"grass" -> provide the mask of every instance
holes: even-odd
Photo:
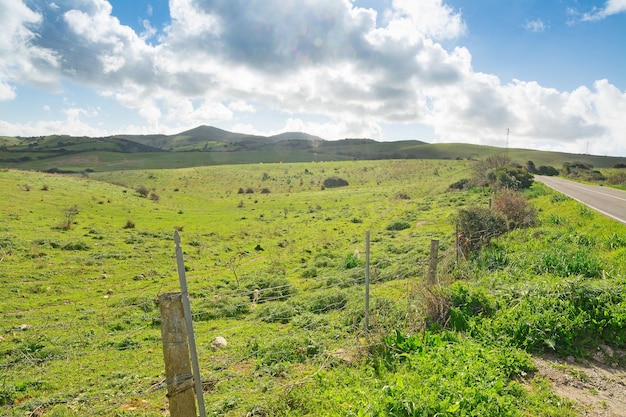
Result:
[[[621,286],[626,258],[626,229],[537,184],[527,195],[539,212],[540,225],[506,234],[455,267],[452,215],[462,206],[489,203],[489,190],[445,192],[450,184],[470,175],[468,161],[352,161],[342,162],[236,165],[177,169],[98,172],[80,177],[10,170],[0,171],[0,318],[0,409],[3,416],[36,415],[162,416],[167,408],[157,300],[162,293],[179,291],[173,241],[174,229],[181,233],[207,407],[210,415],[434,415],[576,415],[574,405],[557,398],[543,381],[533,378],[529,352],[548,350],[581,356],[594,342],[623,346],[625,318]],[[426,272],[431,238],[440,240],[442,290],[431,292],[431,304],[450,308],[449,319],[429,322],[422,282]],[[364,231],[371,230],[372,294],[369,335],[363,329]],[[345,178],[349,186],[321,190],[325,178]],[[217,335],[228,339],[227,347],[215,350],[210,344]],[[142,197],[136,190],[141,187],[160,196],[157,201]],[[58,228],[73,206],[70,228]]]

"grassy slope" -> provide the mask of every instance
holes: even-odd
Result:
[[[191,142],[185,145],[180,144],[180,150],[200,150],[206,145],[212,148],[212,152],[143,152],[139,149],[135,149],[131,152],[118,152],[123,149],[130,149],[128,143],[103,144],[109,147],[114,147],[116,152],[108,152],[103,150],[84,152],[68,155],[60,155],[42,148],[41,152],[0,152],[0,158],[18,159],[24,157],[30,158],[25,162],[2,162],[2,166],[20,169],[48,170],[53,168],[78,171],[88,169],[99,171],[182,168],[195,166],[284,162],[337,161],[359,159],[477,159],[504,153],[501,148],[464,144],[422,144],[416,145],[414,141],[394,142],[381,142],[348,140],[336,142],[326,142],[319,146],[311,146],[309,142],[297,141],[284,141],[273,144],[259,143],[248,144],[243,148],[239,145],[221,142]],[[527,161],[532,160],[536,166],[547,165],[559,168],[566,162],[581,161],[599,168],[607,168],[619,163],[626,163],[626,158],[606,157],[587,155],[579,155],[518,149],[510,149],[508,153],[512,160],[525,166]],[[87,145],[77,144],[66,148],[70,149]]]
[[[441,239],[441,254],[451,255],[453,229],[449,218],[457,207],[474,202],[485,204],[489,196],[477,190],[460,193],[442,193],[450,183],[468,175],[469,163],[454,161],[349,162],[221,166],[166,170],[140,170],[99,173],[83,178],[14,171],[0,172],[0,264],[1,367],[6,370],[0,400],[8,415],[22,415],[39,407],[43,413],[65,415],[161,415],[165,392],[158,388],[163,379],[159,328],[152,323],[159,313],[152,300],[162,293],[178,289],[171,231],[181,228],[204,381],[212,386],[206,397],[208,411],[222,415],[388,415],[385,407],[405,402],[423,406],[438,390],[429,385],[447,374],[449,395],[445,398],[446,410],[455,410],[457,395],[498,402],[514,401],[514,407],[529,415],[574,415],[571,406],[556,400],[538,380],[532,393],[527,393],[503,374],[486,373],[473,382],[458,380],[458,361],[453,369],[443,361],[461,360],[472,375],[482,369],[524,368],[526,360],[516,347],[494,348],[481,339],[434,344],[410,361],[422,372],[392,361],[377,364],[375,350],[379,337],[394,328],[414,329],[424,318],[421,284],[431,238]],[[505,294],[512,303],[529,288],[557,287],[566,278],[554,273],[536,274],[543,252],[556,248],[573,252],[582,241],[607,272],[605,284],[623,281],[626,247],[607,245],[613,235],[626,239],[625,227],[585,210],[571,200],[555,199],[552,192],[538,186],[532,201],[541,209],[542,226],[501,238],[494,248],[455,271],[468,293]],[[373,300],[373,336],[367,342],[362,331],[362,289],[355,282],[363,277],[362,257],[353,270],[344,267],[356,249],[362,251],[364,230],[372,230]],[[282,297],[285,284],[296,290],[287,300],[250,305],[250,289],[267,287],[261,297]],[[76,204],[79,209],[73,228],[66,231],[55,228],[63,219],[63,210]],[[348,180],[350,187],[320,191],[321,181],[334,174]],[[228,338],[228,349],[213,352],[208,345],[217,334]],[[141,184],[160,197],[157,201],[139,197],[133,190]],[[405,220],[411,227],[402,231],[387,231],[388,224]],[[238,188],[253,188],[255,194],[238,194]],[[445,260],[441,270],[454,271]],[[410,196],[410,200],[395,198],[400,193]],[[123,228],[130,219],[136,227]]]

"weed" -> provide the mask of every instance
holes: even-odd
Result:
[[[568,251],[561,247],[556,247],[543,253],[537,266],[537,273],[551,273],[565,277],[576,276],[578,275],[589,278],[598,277],[601,275],[602,268],[599,262],[595,256],[587,250],[577,250],[573,252]]]
[[[624,247],[626,247],[626,235],[621,235],[615,232],[613,234],[606,239],[606,243],[605,244],[607,248],[608,249],[612,250]]]
[[[356,255],[351,253],[346,255],[343,262],[343,268],[346,269],[352,269],[357,267],[361,265],[361,261],[360,260]]]

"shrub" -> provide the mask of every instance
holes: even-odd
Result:
[[[410,224],[408,222],[404,221],[395,221],[387,226],[386,229],[390,231],[399,231],[404,230],[410,228]]]
[[[458,227],[460,244],[465,254],[475,250],[489,243],[491,239],[500,235],[507,230],[507,219],[501,214],[482,206],[472,206],[459,209],[455,217],[456,226]]]
[[[448,294],[450,305],[450,314],[449,323],[454,330],[460,331],[464,331],[468,330],[468,324],[471,318],[476,316],[481,317],[489,317],[496,311],[497,307],[494,297],[486,292],[484,288],[473,286],[460,282],[456,282],[448,289]]]
[[[156,193],[152,192],[149,195],[149,199],[153,201],[159,201],[160,197]]]
[[[135,223],[131,220],[127,220],[127,221],[123,228],[126,229],[131,229],[135,228]]]
[[[520,194],[512,190],[506,189],[497,196],[493,204],[493,209],[506,217],[509,229],[522,228],[531,226],[535,224],[537,220],[537,213],[535,208]]]
[[[323,186],[326,188],[334,188],[348,186],[349,184],[347,181],[341,178],[334,176],[329,178],[328,178],[323,181]]]
[[[499,168],[495,168],[487,172],[487,180],[490,185],[497,189],[501,189],[505,188],[515,190],[530,188],[533,182],[533,175],[524,169],[521,169],[509,167],[501,167]]]
[[[468,179],[462,179],[454,183],[449,186],[449,190],[464,190],[470,188],[472,182]]]
[[[59,229],[66,230],[70,230],[72,227],[75,218],[79,212],[79,210],[78,206],[74,205],[70,207],[63,210],[63,214],[64,218],[62,222],[59,226]]]
[[[558,176],[559,174],[559,170],[551,166],[540,166],[538,170],[539,175],[554,176]]]
[[[141,197],[145,198],[149,195],[150,191],[148,188],[142,185],[143,186],[138,186],[135,190]]]
[[[261,190],[261,194],[268,194],[272,192],[268,189],[270,188],[264,188]]]
[[[614,185],[626,185],[626,172],[617,172],[619,173],[611,174],[609,175],[606,180],[609,184]]]

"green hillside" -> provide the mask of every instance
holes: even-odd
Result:
[[[537,151],[522,149],[505,149],[486,146],[456,143],[439,143],[433,144],[412,140],[388,142],[379,142],[369,139],[348,139],[329,141],[302,132],[290,132],[268,137],[239,134],[208,126],[200,127],[173,135],[120,135],[103,138],[52,136],[25,138],[2,138],[0,144],[0,166],[23,169],[73,171],[81,172],[85,170],[102,171],[150,168],[176,168],[207,165],[288,162],[395,159],[441,159],[474,160],[506,153],[514,162],[525,166],[528,161],[533,161],[536,166],[553,166],[559,169],[564,163],[581,162],[597,168],[609,168],[619,164],[626,164],[626,158]]]

